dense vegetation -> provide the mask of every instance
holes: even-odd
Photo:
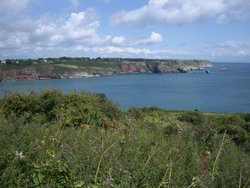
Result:
[[[65,95],[58,91],[44,91],[39,94],[33,92],[27,95],[17,93],[7,94],[0,101],[0,183],[1,187],[93,187],[217,187],[250,187],[250,114],[207,114],[196,111],[167,111],[156,108],[133,108],[126,112],[122,111],[102,94],[74,93]]]

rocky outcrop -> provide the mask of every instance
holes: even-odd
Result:
[[[77,72],[79,73],[75,73],[71,74],[73,73],[66,75],[64,73],[63,77],[60,78],[67,78],[71,79],[78,78],[85,78],[96,77],[101,76],[96,74],[84,72]]]
[[[19,80],[31,80],[38,79],[38,75],[37,75],[36,71],[17,71],[16,74],[16,78],[14,79]]]
[[[120,73],[186,73],[189,71],[193,71],[204,70],[204,69],[212,67],[212,64],[210,63],[205,62],[203,63],[198,63],[194,65],[188,65],[188,63],[184,64],[177,64],[179,63],[173,64],[175,63],[171,64],[162,62],[156,62],[152,63],[146,63],[142,64],[130,63],[120,65],[117,72]]]

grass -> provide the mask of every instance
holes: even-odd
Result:
[[[4,187],[143,187],[249,187],[250,179],[249,134],[249,114],[232,114],[228,115],[204,114],[200,112],[180,111],[167,111],[156,108],[133,108],[126,112],[122,111],[118,108],[103,95],[99,94],[75,93],[64,95],[58,91],[45,91],[40,94],[33,93],[26,95],[15,93],[4,97],[0,102],[0,184]]]

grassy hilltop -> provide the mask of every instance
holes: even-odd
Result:
[[[75,93],[64,95],[58,91],[45,91],[40,94],[32,93],[26,95],[15,93],[6,95],[0,102],[0,187],[91,187],[178,187],[250,187],[250,114],[209,114],[193,111],[167,111],[156,108],[132,108],[126,112],[121,110],[101,94]]]
[[[143,59],[132,59],[110,58],[96,58],[92,59],[84,57],[82,58],[78,58],[60,57],[62,58],[32,59],[25,59],[7,60],[3,63],[0,64],[0,80],[19,80],[42,79],[52,79],[75,78],[97,76],[101,76],[117,74],[130,73],[159,73],[182,72],[186,72],[190,70],[201,70],[212,65],[208,61],[196,60],[165,60]]]

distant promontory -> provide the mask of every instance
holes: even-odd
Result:
[[[108,76],[121,74],[138,73],[185,73],[189,71],[194,71],[203,70],[213,66],[209,61],[203,60],[191,60],[153,59],[144,59],[122,58],[93,58],[83,57],[79,58],[63,57],[58,58],[50,58],[28,59],[12,59],[2,60],[0,66],[0,81],[17,80],[28,80],[51,79],[62,79],[81,78],[85,77]]]

